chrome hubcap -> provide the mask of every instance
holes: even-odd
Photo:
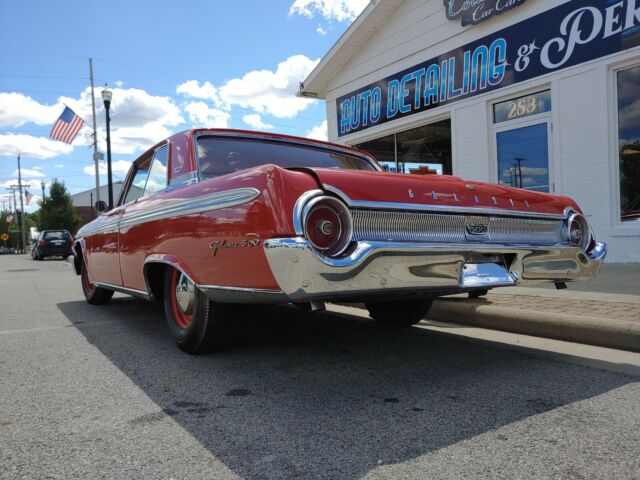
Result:
[[[192,314],[195,301],[195,285],[181,272],[177,282],[175,294],[178,307],[183,314]]]

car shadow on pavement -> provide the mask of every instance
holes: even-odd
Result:
[[[157,404],[158,412],[130,420],[130,428],[145,428],[171,417],[233,471],[244,478],[360,478],[380,465],[403,462],[523,419],[593,397],[634,381],[631,377],[533,357],[520,353],[437,337],[420,328],[393,330],[377,328],[374,322],[346,315],[308,313],[289,307],[247,308],[238,312],[229,348],[216,354],[194,357],[181,352],[170,339],[159,305],[119,297],[107,306],[95,307],[79,301],[58,304],[58,308],[87,339]]]

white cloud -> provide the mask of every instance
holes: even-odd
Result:
[[[185,123],[179,106],[170,97],[149,95],[145,90],[133,88],[114,88],[111,109],[111,124],[112,148],[115,153],[132,154],[149,147],[173,133],[170,128]],[[44,105],[19,93],[0,93],[0,126],[18,127],[30,122],[37,124],[53,124],[66,104],[82,118],[90,122],[91,116],[91,91],[88,86],[77,98],[60,97],[54,105]],[[71,152],[73,148],[60,142],[54,142],[45,137],[35,137],[27,135],[9,137],[7,133],[0,141],[0,156],[6,153],[11,156],[21,150],[24,154],[41,158],[47,158],[63,153]],[[96,94],[96,106],[98,137],[101,149],[105,150],[105,120],[104,107],[99,90]],[[76,146],[87,146],[92,144],[92,132],[90,128],[83,128],[73,144]]]
[[[316,32],[321,35],[323,36],[327,35],[328,32],[320,25],[318,25],[316,29]]]
[[[533,176],[548,175],[548,169],[543,167],[533,167],[521,166],[521,172],[523,176],[527,175],[529,176]],[[507,177],[514,171],[520,173],[517,166],[513,166],[508,168],[503,171],[503,176]]]
[[[54,164],[56,165],[52,165],[56,168],[64,168],[64,164]]]
[[[0,156],[17,156],[20,152],[24,157],[49,158],[62,154],[69,153],[73,150],[73,147],[64,143],[52,140],[45,137],[38,137],[26,134],[21,134],[7,133],[5,134],[0,134]]]
[[[199,126],[197,127],[225,128],[228,126],[228,122],[230,118],[230,114],[222,110],[209,107],[204,101],[200,101],[196,102],[191,102],[184,107],[185,112],[187,113],[192,124]]]
[[[272,115],[279,118],[292,118],[314,101],[294,96],[299,90],[299,83],[305,79],[320,60],[312,60],[303,55],[294,55],[279,63],[275,71],[265,70],[257,70],[246,73],[242,78],[236,78],[228,81],[219,88],[219,94],[225,108],[230,108],[235,105],[253,110],[257,113]]]
[[[34,123],[40,125],[53,124],[59,115],[62,113],[64,106],[59,102],[53,105],[44,105],[23,94],[15,92],[0,93],[0,127],[19,127],[27,123]]]
[[[314,127],[308,132],[307,138],[315,139],[320,140],[326,141],[328,139],[327,124],[326,120],[321,123],[321,124]]]
[[[21,173],[22,177],[30,176],[31,177],[43,177],[46,175],[40,171],[35,169],[21,168]],[[16,169],[13,174],[15,176],[19,175],[18,174],[18,170]]]
[[[120,80],[119,80],[115,82],[115,85],[120,88],[124,86],[124,82]]]
[[[205,99],[211,100],[216,106],[219,106],[221,102],[219,96],[217,88],[208,81],[205,81],[201,86],[197,80],[190,80],[176,86],[176,92],[192,98]]]
[[[335,20],[339,22],[354,20],[364,9],[368,4],[370,0],[295,0],[291,6],[289,11],[289,15],[299,15],[311,18],[318,14],[328,20]]]
[[[124,179],[132,163],[132,162],[125,160],[118,160],[116,161],[112,161],[112,174]],[[82,168],[84,173],[90,176],[95,176],[95,168],[94,164],[90,164]],[[99,164],[99,173],[102,175],[107,175],[107,165],[105,161],[101,161]]]
[[[262,130],[273,128],[273,125],[268,124],[264,122],[259,114],[248,114],[243,116],[243,122],[255,129]]]

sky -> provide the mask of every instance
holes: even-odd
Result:
[[[326,138],[326,116],[324,102],[298,98],[294,95],[305,78],[367,4],[369,0],[235,0],[231,2],[196,0],[86,1],[0,0],[0,201],[6,200],[8,186],[17,183],[17,155],[21,153],[23,184],[28,184],[34,197],[25,211],[34,211],[41,196],[41,181],[48,185],[53,178],[62,179],[72,194],[96,187],[92,155],[91,101],[88,58],[93,58],[99,150],[106,152],[105,113],[100,93],[106,84],[113,93],[111,109],[112,164],[115,181],[124,178],[131,162],[152,145],[176,132],[194,127],[213,127],[261,130],[322,139]],[[67,105],[87,122],[71,146],[49,138],[51,127]],[[106,185],[106,164],[102,164],[100,182]]]

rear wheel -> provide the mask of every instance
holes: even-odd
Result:
[[[87,302],[96,305],[100,305],[108,303],[114,294],[114,291],[95,286],[89,279],[85,262],[83,261],[81,265],[81,282],[84,295]],[[40,255],[38,258],[41,259]]]
[[[226,327],[229,318],[232,311],[232,305],[215,303],[194,285],[190,278],[175,268],[168,268],[165,273],[164,284],[164,299],[165,313],[169,329],[173,338],[179,347],[184,351],[191,354],[203,354],[220,349],[223,345]]]
[[[372,318],[382,325],[396,327],[408,327],[421,321],[427,314],[433,302],[433,299],[414,299],[412,300],[386,301],[384,302],[371,302],[365,304]]]

